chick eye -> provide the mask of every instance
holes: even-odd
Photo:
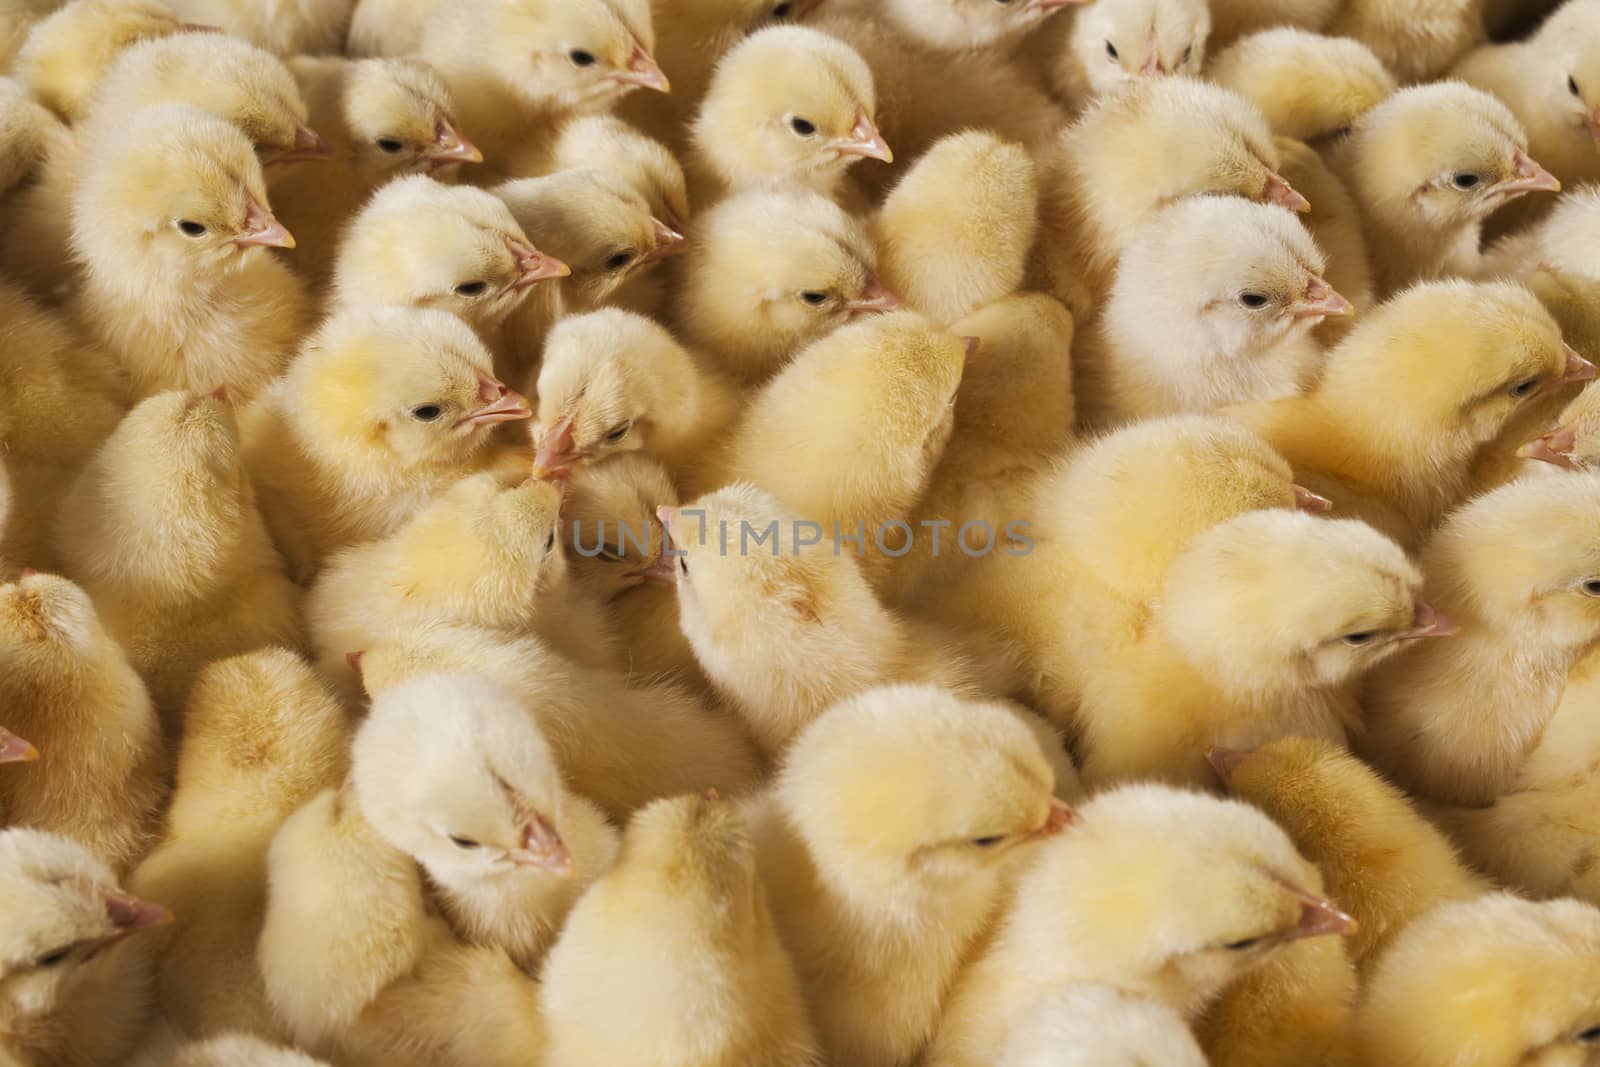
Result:
[[[620,563],[624,561],[622,556],[603,547],[599,552],[597,558],[606,563]]]
[[[799,294],[800,298],[803,303],[813,307],[819,307],[827,302],[828,296],[825,292],[815,291],[806,291]]]
[[[604,439],[606,443],[616,443],[625,438],[631,429],[631,420],[618,425],[611,429],[606,435]]]
[[[1225,944],[1224,947],[1231,951],[1246,951],[1257,946],[1262,943],[1265,939],[1260,937],[1256,937]]]
[[[200,223],[189,220],[179,220],[176,227],[185,235],[192,238],[197,238],[206,234],[207,230],[206,226]]]
[[[1245,292],[1240,294],[1239,301],[1245,307],[1252,310],[1258,310],[1268,306],[1269,298],[1264,294],[1256,292]]]
[[[1533,378],[1516,383],[1507,390],[1508,395],[1514,398],[1521,399],[1529,396],[1539,387],[1539,379]]]
[[[412,418],[419,422],[430,423],[440,418],[443,412],[439,405],[431,404],[424,404],[411,409],[410,414]]]
[[[793,6],[790,0],[785,0],[773,7],[771,13],[773,17],[781,19],[786,18],[792,13]]]
[[[1584,596],[1600,598],[1600,578],[1591,578],[1583,582],[1580,587]]]
[[[1575,1040],[1584,1044],[1592,1044],[1600,1041],[1600,1026],[1593,1026],[1575,1035]]]
[[[1186,65],[1191,59],[1193,51],[1193,45],[1185,48],[1178,65]]]
[[[468,851],[475,850],[481,847],[480,843],[472,839],[459,836],[451,835],[449,840],[460,849]]]
[[[71,954],[73,946],[66,946],[38,958],[35,962],[35,966],[39,968],[51,968],[63,963]]]
[[[634,259],[633,253],[629,252],[619,252],[608,258],[605,262],[605,266],[608,271],[618,271],[628,266]]]
[[[547,554],[554,548],[555,542],[555,532],[553,528],[548,535],[544,546],[544,550]]]
[[[689,567],[687,561],[686,556],[678,556],[678,562],[679,570],[683,576],[687,577],[689,573]]]
[[[390,137],[381,137],[376,140],[377,147],[384,152],[390,154],[396,154],[403,150],[404,145],[402,141],[398,139]]]
[[[1464,172],[1453,175],[1450,181],[1454,187],[1461,190],[1468,190],[1477,186],[1481,182],[1481,178],[1478,174]]]
[[[796,116],[791,118],[789,124],[792,130],[797,134],[803,137],[808,137],[814,135],[817,131],[816,125],[810,121],[801,117]]]
[[[588,67],[594,65],[597,61],[596,57],[591,53],[585,50],[579,49],[575,49],[569,53],[569,58],[574,65],[580,67]]]
[[[1119,54],[1116,48],[1112,42],[1108,40],[1105,43],[1105,48],[1107,55],[1110,59],[1115,60],[1119,58]]]
[[[996,835],[973,839],[971,843],[975,846],[981,848],[989,848],[998,844],[1004,840],[1004,835]]]
[[[1341,640],[1346,644],[1353,647],[1358,647],[1366,645],[1372,642],[1378,635],[1378,631],[1364,631],[1344,635]]]
[[[1579,87],[1575,80],[1575,78],[1569,75],[1567,83],[1570,93],[1575,96],[1579,96],[1580,92]]]
[[[454,290],[457,296],[474,297],[484,294],[488,287],[485,281],[472,281],[457,285]]]

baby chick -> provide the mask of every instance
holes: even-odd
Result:
[[[577,169],[601,170],[621,178],[646,200],[653,215],[675,231],[685,232],[690,219],[690,210],[685,173],[678,160],[664,144],[645,135],[627,123],[608,114],[576,117],[565,124],[549,146],[547,166],[534,173],[548,174]]]
[[[284,574],[282,561],[269,538],[245,470],[237,422],[225,396],[167,392],[144,401],[127,416],[79,476],[62,503],[56,531],[64,571],[93,597],[105,624],[145,680],[169,735],[180,733],[183,706],[194,675],[208,662],[262,647],[302,643],[297,590]]]
[[[1119,261],[1111,292],[1097,323],[1098,342],[1080,346],[1077,378],[1094,421],[1115,423],[1166,414],[1206,412],[1225,405],[1296,395],[1314,379],[1322,354],[1310,331],[1327,317],[1351,314],[1354,306],[1325,280],[1327,261],[1304,226],[1289,212],[1236,197],[1200,196],[1183,199],[1157,213],[1136,235]]]
[[[352,14],[345,44],[349,56],[402,57],[415,55],[421,48],[427,23],[442,6],[440,0],[356,0]]]
[[[1305,396],[1231,409],[1228,413],[1256,429],[1292,463],[1302,484],[1333,499],[1340,513],[1366,519],[1407,547],[1416,547],[1440,516],[1460,499],[1474,454],[1498,437],[1522,408],[1543,392],[1594,377],[1594,367],[1563,344],[1557,324],[1528,290],[1513,284],[1448,281],[1416,285],[1365,316],[1346,339],[1327,355],[1321,378]]]
[[[967,968],[954,988],[927,1063],[932,1067],[984,1064],[1040,996],[1069,982],[1100,982],[1162,1002],[1191,1019],[1233,980],[1267,962],[1299,939],[1354,931],[1355,922],[1324,898],[1321,878],[1280,829],[1258,811],[1242,803],[1146,784],[1103,792],[1082,807],[1075,827],[1041,849],[1036,861],[1019,876],[1015,898],[990,942]]]
[[[946,992],[964,957],[992,919],[1008,873],[1042,842],[1073,822],[1072,811],[1052,796],[1053,776],[1033,733],[1004,707],[963,701],[933,686],[894,686],[871,690],[835,706],[805,731],[788,754],[770,795],[751,811],[759,865],[784,940],[794,957],[828,1061],[878,1067],[913,1061],[936,1030]]]
[[[940,323],[952,322],[1021,289],[1037,228],[1037,180],[1035,164],[1024,149],[985,132],[973,131],[945,139],[923,156],[890,195],[872,221],[872,234],[879,251],[884,280],[907,304]]]
[[[1182,1018],[1161,1002],[1122,991],[1114,986],[1092,983],[1072,983],[1040,998],[1010,1033],[993,1067],[1140,1067],[1144,1064],[1161,1064],[1165,1067],[1206,1067],[1206,1059]]]
[[[1381,292],[1392,293],[1413,282],[1453,274],[1471,275],[1477,272],[1482,221],[1510,200],[1531,192],[1558,191],[1561,183],[1528,155],[1527,139],[1513,114],[1494,97],[1460,82],[1448,81],[1398,91],[1357,119],[1347,137],[1334,146],[1328,159],[1359,204],[1371,259]]]
[[[549,335],[537,384],[539,407],[532,431],[539,448],[535,461],[536,472],[550,472],[641,451],[659,460],[672,472],[692,471],[733,416],[737,402],[732,386],[702,368],[698,359],[651,319],[622,310],[602,310],[563,319]]]
[[[1563,411],[1555,428],[1523,446],[1520,453],[1524,457],[1552,464],[1562,469],[1588,471],[1600,467],[1600,421],[1600,389],[1586,387]]]
[[[1085,0],[1025,0],[1021,3],[974,0],[889,0],[884,6],[884,16],[912,42],[932,50],[951,52],[994,50],[1001,55],[1062,8]]]
[[[1259,807],[1288,832],[1304,856],[1318,864],[1330,895],[1361,923],[1348,943],[1358,965],[1374,960],[1409,923],[1441,904],[1472,899],[1490,891],[1486,882],[1468,868],[1446,838],[1416,810],[1406,795],[1336,743],[1306,738],[1286,738],[1249,752],[1213,747],[1206,754],[1230,793]]]
[[[453,925],[471,942],[502,947],[520,967],[533,973],[583,889],[611,864],[617,852],[617,835],[593,803],[568,791],[538,726],[511,692],[494,682],[469,676],[424,677],[380,693],[354,742],[352,779],[357,800],[379,835],[414,858],[424,869]]]
[[[1360,212],[1348,189],[1314,148],[1302,142],[1279,136],[1275,140],[1285,178],[1312,200],[1312,206],[1301,219],[1328,261],[1327,281],[1353,304],[1359,317],[1376,303],[1372,271]],[[1355,321],[1349,317],[1335,316],[1325,320],[1312,331],[1325,349],[1347,336]]]
[[[819,1062],[815,1039],[789,955],[781,943],[756,866],[754,845],[742,814],[712,789],[704,794],[657,801],[633,816],[616,862],[578,901],[543,969],[541,1002],[551,1042],[544,1062],[554,1067],[646,1061],[666,1067],[732,1067],[753,1063],[783,1067],[812,1067]],[[611,1025],[618,1010],[630,1020],[625,1028]]]
[[[10,825],[33,827],[74,838],[115,870],[126,871],[150,846],[164,792],[159,724],[144,685],[100,621],[86,592],[61,577],[24,572],[23,578],[0,587],[0,701],[6,708],[6,724],[39,746],[42,758],[0,774],[0,808]]]
[[[720,199],[720,193],[792,183],[836,199],[849,168],[863,158],[892,162],[894,155],[875,123],[876,97],[872,72],[859,54],[845,42],[817,30],[796,26],[776,26],[755,33],[729,52],[718,65],[692,130],[696,157],[715,190],[708,200]]]
[[[757,384],[774,374],[796,351],[858,315],[895,309],[900,301],[875,278],[877,256],[866,228],[824,197],[801,189],[748,193],[727,199],[699,220],[685,260],[676,323],[688,345],[715,357],[724,370],[747,384]]]
[[[1213,57],[1207,72],[1211,80],[1255,102],[1261,109],[1275,134],[1309,142],[1347,129],[1360,116],[1397,91],[1395,80],[1371,49],[1354,39],[1326,36],[1283,25],[1244,37]]]
[[[173,0],[174,5],[186,16],[203,23],[220,27],[225,31],[282,55],[329,54],[342,51],[347,29],[356,0]]]
[[[1504,893],[1442,906],[1410,925],[1380,958],[1363,994],[1356,1018],[1357,1062],[1411,1064],[1421,1067],[1514,1067],[1525,1064],[1581,1066],[1591,1061],[1600,1026],[1600,911],[1570,899],[1536,904]]]
[[[1041,36],[1049,39],[1048,77],[1057,97],[1080,109],[1097,97],[1123,88],[1138,79],[1171,74],[1198,75],[1204,65],[1213,16],[1202,0],[1094,0],[1084,8],[1052,21]]]
[[[1502,238],[1487,249],[1480,262],[1479,276],[1517,278],[1525,276],[1543,266],[1558,272],[1600,279],[1600,268],[1596,267],[1590,254],[1594,240],[1600,239],[1600,185],[1587,184],[1568,190],[1556,199],[1548,215],[1539,223]]]
[[[465,323],[442,311],[383,307],[336,313],[307,341],[288,373],[243,414],[241,421],[246,461],[268,529],[297,581],[310,578],[328,554],[346,545],[387,535],[437,492],[465,474],[492,464],[491,432],[502,423],[531,417],[529,401],[493,377],[490,354]]]
[[[1423,559],[1430,595],[1461,624],[1458,639],[1420,650],[1390,665],[1371,680],[1367,691],[1368,733],[1362,746],[1406,788],[1451,804],[1488,804],[1507,790],[1556,709],[1573,663],[1600,638],[1600,544],[1590,532],[1600,517],[1600,478],[1585,476],[1520,479],[1479,498],[1449,516],[1433,538]]]
[[[1342,744],[1359,719],[1353,688],[1362,674],[1416,639],[1450,634],[1453,625],[1420,599],[1421,576],[1395,544],[1365,525],[1273,509],[1246,513],[1198,535],[1170,567],[1162,592],[1139,631],[1121,645],[1102,648],[1087,663],[1081,707],[1083,772],[1092,783],[1150,778],[1203,788],[1213,780],[1202,754],[1207,743],[1248,748],[1280,736],[1312,736]]]
[[[70,124],[83,118],[101,77],[121,52],[141,41],[199,28],[183,24],[172,7],[154,0],[71,0],[32,26],[11,70],[39,103]]]
[[[1288,1063],[1345,1063],[1359,979],[1343,938],[1320,937],[1296,941],[1227,987],[1194,1028],[1212,1067],[1274,1067]]]
[[[1407,0],[1397,3],[1392,0],[1344,0],[1324,30],[1332,36],[1353,38],[1368,46],[1403,85],[1439,78],[1486,36],[1482,21],[1482,0]]]
[[[149,1020],[145,988],[150,960],[142,944],[121,944],[133,935],[171,921],[167,911],[123,892],[110,868],[74,840],[35,830],[12,828],[0,832],[0,913],[7,917],[0,929],[0,1053],[24,1065],[65,1064],[86,1067],[116,1067],[131,1058]]]
[[[285,367],[307,314],[305,294],[289,269],[261,249],[294,246],[294,238],[270,212],[261,168],[247,138],[230,124],[196,109],[174,103],[144,110],[91,146],[73,202],[72,252],[84,267],[82,281],[70,294],[71,309],[90,334],[127,369],[135,399],[170,389],[209,390],[225,384],[240,401],[250,398]]]

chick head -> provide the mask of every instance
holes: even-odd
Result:
[[[1589,1067],[1597,1062],[1600,1043],[1600,910],[1572,899],[1533,903],[1504,893],[1443,905],[1411,922],[1379,957],[1365,984],[1354,1022],[1363,1062],[1443,1067],[1535,1065],[1539,1067]]]
[[[411,469],[458,465],[487,444],[497,424],[531,417],[529,401],[493,378],[491,355],[464,321],[445,312],[397,307],[377,307],[336,312],[305,345],[290,372],[290,390],[296,399],[290,416],[309,446],[339,466],[361,459],[392,468]]]
[[[465,13],[478,24],[476,61],[499,76],[532,105],[566,111],[595,112],[608,110],[625,94],[640,87],[662,92],[671,91],[669,82],[653,58],[654,34],[649,5],[645,0],[480,0]]]
[[[511,207],[514,216],[539,247],[570,267],[571,277],[562,284],[568,309],[582,311],[601,305],[637,272],[687,249],[685,237],[666,223],[652,216],[649,204],[624,178],[603,170],[580,167],[543,178],[513,180],[493,190]]]
[[[563,169],[591,168],[618,175],[645,199],[653,216],[677,232],[684,232],[690,217],[686,176],[675,155],[662,143],[644,135],[628,123],[612,115],[580,117],[565,124],[556,139],[551,153]]]
[[[567,799],[558,767],[532,713],[505,687],[479,676],[439,674],[422,677],[379,691],[353,744],[351,777],[359,806],[380,836],[418,861],[436,879],[453,888],[491,878],[564,877],[572,870],[572,857],[560,834]]]
[[[866,229],[833,202],[810,191],[791,189],[741,194],[724,201],[704,216],[686,259],[683,315],[695,336],[720,349],[740,346],[739,338],[752,335],[789,353],[860,314],[893,309],[899,303],[875,278],[876,254]]]
[[[85,965],[133,934],[172,921],[167,910],[121,891],[111,870],[77,843],[60,836],[30,829],[12,828],[0,832],[0,913],[7,917],[0,925],[0,1025],[7,1034],[23,1033],[42,1025],[83,980]]]
[[[1275,133],[1305,142],[1347,131],[1354,120],[1393,93],[1397,87],[1394,77],[1368,46],[1352,38],[1328,36],[1286,25],[1248,34],[1210,59],[1206,76],[1256,102],[1266,114]],[[1307,76],[1309,70],[1330,72],[1333,76]]]
[[[356,168],[374,185],[393,175],[435,172],[455,164],[482,162],[482,152],[464,136],[453,114],[452,102],[444,82],[432,68],[416,59],[374,58],[353,62],[341,104],[343,121],[351,137]]]
[[[4,692],[9,703],[24,704],[51,696],[95,663],[101,651],[110,644],[89,596],[78,586],[62,577],[25,571],[15,582],[0,585],[0,692]]]
[[[90,147],[83,177],[73,198],[73,242],[80,257],[102,269],[133,264],[141,275],[166,273],[176,281],[236,270],[259,248],[294,247],[294,238],[270,212],[263,173],[247,139],[231,124],[187,105],[169,104],[146,109]]]
[[[1555,429],[1528,443],[1519,451],[1524,457],[1550,463],[1564,469],[1587,471],[1600,467],[1600,389],[1590,384],[1563,411]]]
[[[1017,715],[1003,705],[963,700],[937,686],[901,685],[872,689],[832,707],[801,733],[787,754],[775,788],[786,819],[805,840],[821,873],[836,882],[835,888],[864,901],[881,900],[885,890],[903,894],[902,885],[934,889],[992,871],[1019,850],[1062,832],[1074,820],[1071,810],[1053,796],[1055,778],[1035,735]]]
[[[1356,121],[1353,135],[1359,147],[1355,162],[1357,182],[1374,209],[1395,218],[1412,218],[1436,230],[1457,227],[1482,220],[1509,200],[1530,192],[1559,190],[1561,184],[1529,156],[1527,137],[1512,112],[1493,96],[1459,82],[1448,81],[1405,89],[1392,95]]]
[[[863,158],[892,162],[893,153],[876,126],[876,94],[871,70],[851,45],[819,31],[799,26],[776,26],[756,32],[721,59],[693,128],[694,145],[722,178],[734,187],[789,181],[829,191],[852,164]]]
[[[647,454],[632,451],[601,462],[581,465],[571,476],[564,510],[576,549],[570,564],[575,577],[590,584],[607,601],[646,582],[671,586],[676,580],[676,559],[666,554],[666,532],[656,508],[678,506],[678,493],[666,468]]]
[[[1184,1020],[1166,1004],[1107,985],[1074,982],[1042,997],[1010,1035],[994,1067],[1142,1067],[1159,1063],[1163,1067],[1206,1067],[1206,1060]]]
[[[1304,334],[1328,316],[1351,314],[1355,308],[1325,280],[1326,259],[1303,224],[1291,213],[1237,197],[1199,196],[1184,199],[1154,215],[1121,257],[1108,314],[1136,335],[1152,327],[1166,332],[1164,337],[1183,336],[1198,340],[1208,351],[1246,358],[1265,352],[1292,334]]]
[[[418,175],[392,181],[378,191],[351,223],[339,251],[334,274],[336,307],[404,306],[444,310],[481,329],[497,326],[522,302],[533,285],[569,274],[566,265],[535,248],[499,197],[469,186],[443,184],[429,177]]]
[[[1450,634],[1454,625],[1421,600],[1421,575],[1396,544],[1364,523],[1348,520],[1331,521],[1292,511],[1264,510],[1239,516],[1197,536],[1169,569],[1159,609],[1163,631],[1185,657],[1231,691],[1258,692],[1341,685],[1417,638]]]
[[[1340,346],[1330,352],[1315,394],[1352,423],[1359,419],[1359,433],[1392,448],[1465,455],[1498,437],[1511,418],[1548,390],[1594,378],[1596,369],[1563,342],[1559,325],[1531,292],[1519,284],[1445,281],[1423,283],[1406,290],[1362,318]],[[1405,398],[1403,403],[1373,404],[1373,397]]]
[[[1591,3],[1569,3],[1563,5],[1541,26],[1536,38],[1535,56],[1531,56],[1526,73],[1535,81],[1535,97],[1541,122],[1548,127],[1564,127],[1600,142],[1600,30],[1595,21],[1596,7]]]
[[[748,825],[736,805],[720,797],[714,788],[703,793],[656,800],[636,812],[631,819],[610,876],[641,880],[654,891],[677,895],[690,894],[722,902],[735,916],[750,914],[759,888],[754,850]]]
[[[888,0],[885,11],[905,33],[925,45],[951,52],[983,49],[1013,44],[1044,22],[1046,18],[1065,7],[1085,0]]]
[[[1201,0],[1096,0],[1078,14],[1071,33],[1071,49],[1093,93],[1101,94],[1114,90],[1137,78],[1170,74],[1198,76],[1203,64],[1212,22],[1208,5]]]
[[[121,51],[142,41],[190,29],[169,6],[152,0],[71,0],[32,26],[15,58],[13,72],[38,101],[69,122],[80,119],[91,100],[97,80]]]
[[[662,327],[646,317],[616,308],[563,318],[548,334],[537,384],[540,410],[532,432],[540,451],[534,463],[539,470],[548,471],[650,448],[655,444],[680,445],[699,423],[693,393],[699,372],[691,355]]]

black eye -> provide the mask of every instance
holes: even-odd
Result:
[[[1256,938],[1250,938],[1226,944],[1224,947],[1231,951],[1246,951],[1260,944],[1266,939],[1258,937]]]
[[[622,556],[606,548],[602,548],[597,557],[604,562],[611,563],[620,563],[624,561]]]
[[[200,223],[189,220],[179,220],[177,224],[178,229],[184,234],[192,238],[197,238],[206,234],[207,230],[206,226]]]
[[[396,154],[403,150],[404,143],[398,139],[387,137],[381,137],[376,140],[377,147],[385,153]]]
[[[1356,647],[1363,646],[1370,643],[1377,635],[1378,631],[1367,631],[1363,632],[1358,632],[1345,635],[1342,639],[1345,644]]]
[[[800,294],[800,299],[806,304],[813,307],[819,307],[826,303],[828,298],[827,293],[816,291],[805,291]]]
[[[814,123],[800,117],[793,117],[790,121],[790,125],[794,132],[801,136],[809,137],[817,132],[817,128]]]
[[[1185,49],[1180,59],[1180,65],[1184,65],[1188,63],[1192,56],[1193,48],[1191,45]]]
[[[1460,173],[1452,176],[1451,181],[1456,189],[1467,190],[1475,187],[1480,183],[1481,179],[1479,175],[1471,173]]]
[[[1539,380],[1535,378],[1522,381],[1510,387],[1507,391],[1510,396],[1520,399],[1530,396],[1539,386]]]
[[[1239,300],[1244,307],[1254,310],[1262,309],[1268,305],[1270,299],[1264,294],[1253,292],[1240,293]]]
[[[548,536],[543,550],[548,553],[553,549],[555,542],[555,532],[553,528]]]
[[[473,297],[484,294],[488,287],[485,281],[473,281],[457,285],[454,291],[458,296]]]
[[[686,556],[678,556],[678,563],[681,574],[687,577],[689,573],[689,567],[687,561]]]
[[[35,966],[41,968],[50,968],[60,964],[69,958],[72,952],[72,946],[67,946],[40,957],[35,962]]]
[[[606,435],[604,439],[607,443],[614,443],[620,441],[627,435],[631,428],[631,422],[625,422],[610,430]]]
[[[1004,835],[997,835],[973,839],[971,843],[980,848],[989,848],[998,844],[1004,840]]]
[[[463,850],[475,850],[481,847],[480,843],[469,838],[451,835],[449,839],[454,845]]]
[[[1600,1026],[1593,1026],[1575,1035],[1575,1040],[1581,1043],[1588,1044],[1592,1044],[1600,1041]]]
[[[1570,93],[1575,96],[1580,95],[1579,87],[1575,80],[1575,78],[1569,75],[1568,82],[1567,82]]]
[[[1113,43],[1108,40],[1105,44],[1106,52],[1109,58],[1114,59],[1119,58],[1119,54]]]
[[[411,417],[419,422],[430,423],[439,419],[443,412],[439,405],[431,404],[425,404],[412,408],[410,412]]]
[[[579,67],[588,67],[594,65],[597,61],[596,57],[591,53],[580,48],[569,53],[569,57],[572,63]]]
[[[1580,587],[1584,595],[1592,597],[1600,597],[1600,578],[1595,578],[1584,581]]]
[[[771,13],[773,17],[781,19],[786,18],[792,13],[793,6],[790,0],[785,0],[773,8]]]
[[[620,252],[608,258],[605,262],[605,266],[608,271],[615,271],[620,270],[628,266],[634,259],[633,253],[629,252]]]

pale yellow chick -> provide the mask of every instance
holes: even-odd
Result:
[[[1328,260],[1327,281],[1354,305],[1357,317],[1366,313],[1376,302],[1372,269],[1359,209],[1346,186],[1313,148],[1302,142],[1280,136],[1275,138],[1285,178],[1313,202],[1301,219]],[[1312,331],[1326,349],[1343,339],[1359,318],[1336,316],[1324,321]]]
[[[889,0],[884,6],[884,15],[911,43],[931,50],[956,53],[993,50],[993,55],[1002,56],[1062,8],[1084,0],[1024,0],[1020,4],[1007,0],[1001,4],[992,0]]]
[[[1354,38],[1370,47],[1402,84],[1426,82],[1444,75],[1469,51],[1486,38],[1482,20],[1483,0],[1345,0],[1324,30],[1331,35]]]
[[[335,54],[342,52],[347,28],[357,0],[172,0],[174,6],[186,16],[198,22],[219,27],[225,32],[252,42],[261,47],[285,56]]]
[[[1397,91],[1395,80],[1371,49],[1351,38],[1326,36],[1287,25],[1250,34],[1214,56],[1206,73],[1213,81],[1248,98],[1259,106],[1275,134],[1309,142],[1348,129],[1357,118]]]
[[[183,24],[173,7],[155,0],[72,0],[32,26],[10,70],[38,101],[68,124],[83,119],[101,77],[123,50],[141,41],[199,28]]]
[[[1555,200],[1548,215],[1539,223],[1502,238],[1486,249],[1480,264],[1479,276],[1519,278],[1543,267],[1562,273],[1600,279],[1600,269],[1591,253],[1600,237],[1600,183],[1579,185],[1563,193]]]
[[[1173,74],[1198,75],[1204,66],[1213,17],[1204,0],[1096,0],[1051,22],[1041,34],[1047,77],[1056,96],[1078,111],[1098,97],[1125,88],[1136,80]]]
[[[1218,47],[1230,44],[1247,35],[1277,27],[1287,27],[1312,31],[1322,31],[1339,9],[1339,0],[1212,0],[1213,40]]]
[[[1005,1041],[993,1067],[1141,1067],[1158,1064],[1168,1067],[1208,1067],[1205,1057],[1181,1016],[1157,1000],[1131,994],[1107,984],[1072,983],[1039,998]]]
[[[398,57],[412,56],[420,50],[426,25],[442,5],[440,0],[356,0],[345,43],[349,56]]]
[[[590,168],[605,171],[624,179],[649,205],[653,216],[679,232],[687,232],[690,216],[687,182],[682,165],[664,144],[645,135],[628,123],[609,115],[579,116],[566,123],[549,146],[548,164],[538,173],[558,173],[565,170]]]
[[[1567,470],[1589,471],[1600,467],[1600,390],[1589,385],[1561,413],[1555,429],[1524,445],[1520,454],[1527,458],[1546,462]]]

